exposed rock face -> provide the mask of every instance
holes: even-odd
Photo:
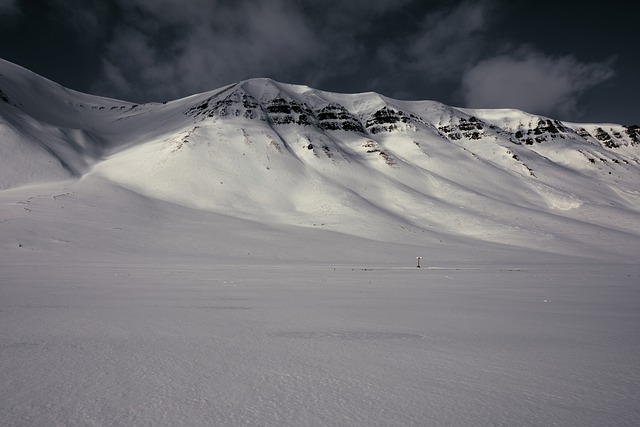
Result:
[[[484,135],[484,131],[486,124],[476,117],[473,116],[468,119],[461,117],[452,119],[449,124],[439,126],[438,130],[444,134],[449,139],[454,141],[462,139],[475,140],[481,139]]]
[[[233,116],[268,121],[276,125],[294,124],[304,126],[316,126],[324,130],[340,130],[354,132],[366,133],[362,123],[343,106],[336,103],[331,103],[324,107],[314,110],[308,105],[304,103],[277,97],[261,104],[252,96],[237,89],[222,99],[211,97],[186,111],[185,114],[196,118],[219,117],[226,117]]]
[[[640,126],[638,125],[633,125],[629,126],[622,126],[625,128],[625,132],[629,137],[632,141],[632,145],[640,145]]]
[[[289,101],[282,98],[277,98],[267,103],[265,108],[271,122],[275,124],[286,124],[311,125],[316,122],[313,111],[304,103],[299,103],[293,100]]]
[[[577,134],[581,137],[586,139],[587,138],[591,137],[591,135],[586,129],[582,128],[578,128],[576,131]]]
[[[385,106],[372,114],[370,119],[366,121],[365,128],[372,134],[376,134],[382,132],[390,132],[394,131],[415,129],[411,122],[424,123],[422,119],[415,115],[391,108]]]
[[[640,126],[636,125],[632,125],[630,126],[617,126],[618,130],[612,127],[607,128],[599,126],[599,127],[594,128],[590,134],[585,128],[579,128],[576,132],[577,134],[587,140],[594,139],[607,148],[616,149],[626,145],[633,146],[640,145]]]
[[[382,149],[380,145],[376,141],[372,140],[367,140],[361,147],[365,148],[367,153],[376,153],[384,159],[387,165],[392,166],[396,164],[396,160],[389,153]]]
[[[0,89],[0,101],[7,103],[11,102],[10,101],[7,95]]]
[[[596,129],[596,131],[594,137],[604,145],[609,148],[617,148],[621,145],[614,140],[610,134],[600,127]],[[621,137],[620,133],[616,136]]]
[[[218,99],[214,96],[207,99],[201,103],[189,109],[185,114],[195,117],[226,117],[230,116],[243,117],[250,119],[256,119],[265,120],[266,116],[257,100],[250,95],[239,90],[235,90],[222,99]]]
[[[426,127],[453,142],[480,141],[489,139],[504,138],[517,145],[531,145],[566,139],[573,140],[578,139],[613,149],[628,146],[640,145],[640,127],[636,125],[630,126],[607,126],[587,125],[578,127],[556,120],[524,114],[517,122],[499,121],[478,111],[476,116],[454,108],[434,111],[445,111],[444,115],[438,112],[440,119],[437,124],[431,116],[387,104],[379,107],[379,98],[372,104],[378,107],[370,110],[359,108],[355,112],[336,101],[311,94],[302,95],[288,92],[272,82],[267,81],[264,86],[268,91],[256,91],[255,86],[234,85],[224,89],[188,109],[184,114],[198,119],[234,117],[263,121],[275,126],[288,125],[313,127],[324,132],[344,131],[357,133],[367,137],[385,133],[418,131]],[[7,102],[9,98],[0,91],[0,100]]]
[[[563,125],[560,121],[556,120],[546,119],[539,119],[536,127],[527,129],[521,129],[516,132],[514,136],[521,143],[528,145],[533,145],[534,143],[542,143],[556,138],[560,138],[564,139],[566,134],[573,131],[572,130]]]
[[[365,129],[357,118],[350,113],[344,106],[335,103],[331,103],[317,111],[316,112],[316,116],[319,122],[319,128],[326,130],[341,130],[365,133]]]

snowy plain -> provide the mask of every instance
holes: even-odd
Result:
[[[562,136],[532,145],[513,143],[517,130],[540,129],[539,118],[518,111],[456,110],[433,102],[405,103],[374,94],[340,95],[260,79],[169,103],[138,105],[75,93],[2,60],[0,119],[0,421],[6,426],[169,425],[351,426],[426,425],[634,426],[640,423],[640,200],[638,149],[617,125],[565,125]],[[330,113],[352,126],[373,123],[357,133],[289,123],[282,113],[311,105],[318,120]],[[479,139],[455,139],[472,117],[480,117],[486,125]],[[375,114],[386,107],[414,112],[374,122]],[[595,139],[603,128],[611,140]],[[267,104],[285,98],[290,106]]]
[[[427,264],[420,268],[377,263],[272,263],[226,265],[204,258],[176,264],[173,257],[134,257],[130,260],[88,261],[79,256],[64,262],[45,262],[27,257],[2,266],[0,347],[2,376],[0,414],[4,425],[193,425],[368,425],[561,425],[565,426],[636,425],[639,418],[640,351],[639,272],[638,266],[585,263],[537,263],[534,256],[525,266],[504,265],[496,261]]]
[[[491,266],[480,269],[413,269],[300,266],[106,265],[102,263],[83,267],[34,264],[12,268],[2,287],[2,417],[4,425],[537,425],[636,425],[638,418],[638,269],[585,266],[532,267],[512,270]]]

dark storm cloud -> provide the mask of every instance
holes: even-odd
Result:
[[[60,64],[74,64],[68,75],[84,85],[75,89],[137,102],[162,101],[212,89],[250,77],[270,77],[283,82],[305,84],[325,90],[349,92],[376,91],[392,97],[408,99],[433,99],[453,105],[480,107],[514,107],[537,113],[579,117],[588,95],[613,81],[617,93],[633,99],[626,87],[634,74],[618,72],[619,64],[632,65],[631,58],[618,52],[620,39],[606,39],[606,34],[620,34],[619,23],[609,20],[588,23],[599,27],[596,50],[581,43],[590,35],[584,14],[573,20],[577,11],[542,0],[533,7],[526,2],[420,0],[275,0],[267,1],[235,0],[45,0],[39,8],[30,1],[0,0],[0,17],[27,11],[39,17],[33,28],[51,26],[50,32],[66,43],[75,36],[74,45],[52,44],[62,61],[42,60],[36,64],[50,64],[57,80],[68,77]],[[27,57],[25,50],[13,49],[15,57]],[[34,47],[49,41],[34,38]],[[606,60],[618,54],[619,61]],[[613,111],[615,103],[604,111]]]
[[[123,19],[107,44],[103,60],[102,79],[94,89],[131,98],[171,98],[209,89],[249,77],[267,76],[286,81],[321,86],[332,80],[351,83],[357,78],[361,87],[378,90],[398,96],[403,92],[387,83],[390,76],[401,74],[410,77],[413,85],[449,80],[461,74],[466,65],[481,54],[480,38],[474,37],[484,29],[489,2],[464,2],[458,5],[426,12],[422,9],[411,25],[394,29],[393,24],[402,14],[408,2],[364,1],[295,2],[282,0],[266,2],[159,1],[137,0],[120,3]],[[377,72],[361,72],[370,69]]]
[[[165,0],[159,1],[137,0],[118,2],[118,14],[121,19],[111,28],[102,31],[112,35],[104,43],[101,78],[93,88],[100,92],[130,99],[167,99],[207,90],[241,79],[258,76],[285,75],[287,70],[314,65],[322,57],[328,54],[327,45],[304,14],[293,3],[284,1],[254,2],[244,1],[228,2]],[[93,26],[95,14],[77,15],[76,27]]]
[[[18,12],[17,2],[14,0],[0,0],[0,20],[4,17],[10,16]]]
[[[112,10],[108,3],[101,0],[51,0],[55,6],[57,14],[54,11],[54,19],[71,26],[77,31],[79,42],[85,44],[91,44],[102,38],[108,37],[108,30],[113,21],[109,18],[111,14]]]
[[[487,24],[487,15],[491,7],[489,2],[475,2],[465,1],[453,7],[444,8],[425,15],[421,23],[415,31],[405,36],[401,43],[392,40],[381,47],[378,52],[379,58],[390,66],[400,66],[408,71],[419,71],[426,80],[437,81],[451,79],[453,74],[459,74],[468,64],[473,62],[482,52],[484,43],[482,36]]]
[[[355,1],[299,2],[283,0],[264,2],[242,1],[221,1],[141,0],[116,2],[118,19],[111,28],[101,28],[99,16],[104,14],[99,2],[76,4],[59,0],[59,8],[69,10],[69,20],[78,31],[91,34],[111,34],[104,40],[100,79],[92,86],[95,92],[132,100],[163,100],[211,89],[246,78],[266,76],[285,81],[320,86],[331,80],[349,82],[357,78],[362,88],[373,85],[380,74],[360,72],[364,68],[372,67],[384,75],[386,70],[396,67],[370,46],[377,40],[393,45],[394,33],[385,34],[385,16],[401,11],[406,1]],[[433,33],[442,37],[438,26]],[[110,23],[109,19],[101,21],[105,27]],[[443,37],[442,42],[450,41],[451,37]],[[384,84],[377,87],[384,90]]]
[[[131,15],[138,15],[136,22],[127,21],[121,24],[108,44],[103,60],[103,79],[97,87],[103,90],[114,90],[119,94],[133,94],[147,98],[171,98],[209,89],[240,79],[258,75],[276,73],[287,67],[293,67],[304,62],[312,61],[322,47],[301,16],[278,2],[262,3],[249,7],[248,4],[236,3],[230,7],[211,8],[213,7],[194,8],[194,3],[189,3],[193,9],[182,7],[179,12],[171,10],[172,2],[166,2],[164,11],[170,10],[165,16],[160,14],[161,3],[141,2],[137,5],[143,11],[130,10]]]

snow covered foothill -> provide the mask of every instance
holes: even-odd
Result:
[[[71,91],[8,62],[0,61],[0,417],[5,425],[554,425],[634,425],[639,418],[640,314],[640,143],[636,126],[567,123],[515,110],[473,110],[450,107],[433,101],[399,101],[375,93],[339,94],[257,78],[174,101],[138,105]],[[422,269],[415,268],[416,256],[422,256]]]

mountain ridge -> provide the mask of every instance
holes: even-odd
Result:
[[[625,244],[613,252],[625,252],[634,238],[640,237],[640,134],[637,126],[570,123],[510,109],[494,110],[455,108],[433,101],[400,101],[371,92],[356,94],[339,94],[262,78],[246,80],[207,92],[163,103],[136,104],[74,92],[5,61],[0,62],[0,163],[0,190],[46,183],[99,177],[143,196],[196,209],[268,224],[286,224],[315,228],[386,241],[436,242],[461,238],[555,251],[595,244],[595,250],[610,250],[609,243],[624,234]],[[593,235],[609,236],[594,243]]]

